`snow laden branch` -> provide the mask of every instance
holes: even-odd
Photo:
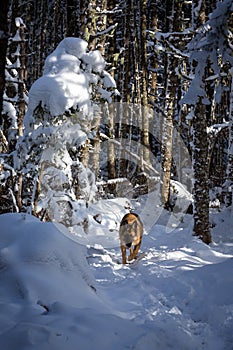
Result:
[[[188,53],[175,46],[172,42],[177,41],[177,38],[184,37],[186,38],[186,40],[192,36],[193,34],[191,30],[185,30],[182,32],[167,32],[169,33],[156,32],[149,30],[145,31],[154,37],[160,43],[156,45],[153,45],[155,50],[166,52],[164,51],[168,51],[168,47],[170,50],[172,55],[173,54],[177,56],[177,57],[186,59],[190,56],[189,55]],[[180,44],[180,39],[178,44],[179,46]]]
[[[158,171],[150,164],[140,157],[141,156],[136,154],[128,148],[126,147],[124,147],[124,152],[128,154],[132,160],[134,160],[136,164],[141,164],[147,169],[151,172],[151,174],[158,176],[160,175]],[[120,149],[121,149],[122,145],[122,140],[120,141],[117,140],[109,137],[104,134],[101,134],[101,137],[109,142],[113,144]]]
[[[105,35],[110,33],[110,35],[114,35],[113,34],[116,29],[118,25],[118,23],[114,23],[116,24],[109,26],[109,27],[102,31],[97,32],[96,35],[99,36]]]

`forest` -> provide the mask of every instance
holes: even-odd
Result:
[[[0,328],[0,350],[92,350],[93,346],[102,350],[132,349],[137,350],[232,350],[233,338],[233,72],[233,0],[0,0]]]
[[[48,0],[34,1],[8,0],[0,3],[0,213],[23,212],[34,214],[43,221],[55,220],[69,227],[76,225],[88,226],[85,211],[90,202],[103,198],[148,196],[147,208],[153,217],[153,206],[159,205],[169,210],[188,212],[193,216],[193,233],[209,244],[211,240],[210,208],[232,207],[233,189],[233,61],[232,48],[233,28],[232,1],[204,0],[200,1],[172,0],[124,0]],[[183,185],[191,195],[189,203],[177,205],[177,182]]]

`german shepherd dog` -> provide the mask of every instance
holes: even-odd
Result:
[[[130,261],[136,258],[141,244],[143,233],[143,225],[138,215],[134,213],[129,213],[125,215],[121,221],[120,226],[119,233],[120,243],[122,255],[122,264],[126,264],[126,249],[129,249],[130,253],[129,258],[128,256],[128,261]]]

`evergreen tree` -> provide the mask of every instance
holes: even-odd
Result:
[[[25,129],[23,137],[17,142],[17,157],[15,157],[15,166],[23,175],[24,206],[23,211],[28,210],[31,206],[31,211],[36,215],[42,215],[42,208],[46,210],[50,219],[58,220],[68,226],[77,221],[74,217],[78,206],[87,206],[95,194],[95,177],[92,170],[81,162],[81,154],[82,148],[88,140],[92,139],[94,134],[93,123],[95,115],[100,112],[96,100],[109,98],[115,91],[115,83],[105,69],[105,62],[100,52],[96,50],[87,52],[87,42],[78,38],[66,38],[58,46],[46,59],[43,76],[35,82],[29,92],[29,104],[24,123]],[[112,82],[111,92],[107,91]],[[82,222],[82,215],[78,218]]]

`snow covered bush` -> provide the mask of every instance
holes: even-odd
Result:
[[[23,137],[18,141],[15,161],[17,170],[23,174],[23,188],[24,208],[30,208],[34,214],[45,211],[49,218],[59,221],[69,226],[74,224],[74,209],[81,206],[86,207],[95,195],[95,177],[91,169],[81,163],[79,154],[84,147],[88,148],[88,141],[96,136],[96,129],[94,123],[100,111],[99,103],[104,101],[111,102],[112,94],[118,94],[115,82],[105,68],[105,62],[99,50],[87,52],[87,42],[81,39],[72,37],[63,39],[55,50],[46,58],[43,76],[34,83],[29,92],[29,101],[28,108],[24,121],[25,128]],[[83,218],[81,214],[79,218],[82,223]],[[88,159],[88,150],[85,155]]]

